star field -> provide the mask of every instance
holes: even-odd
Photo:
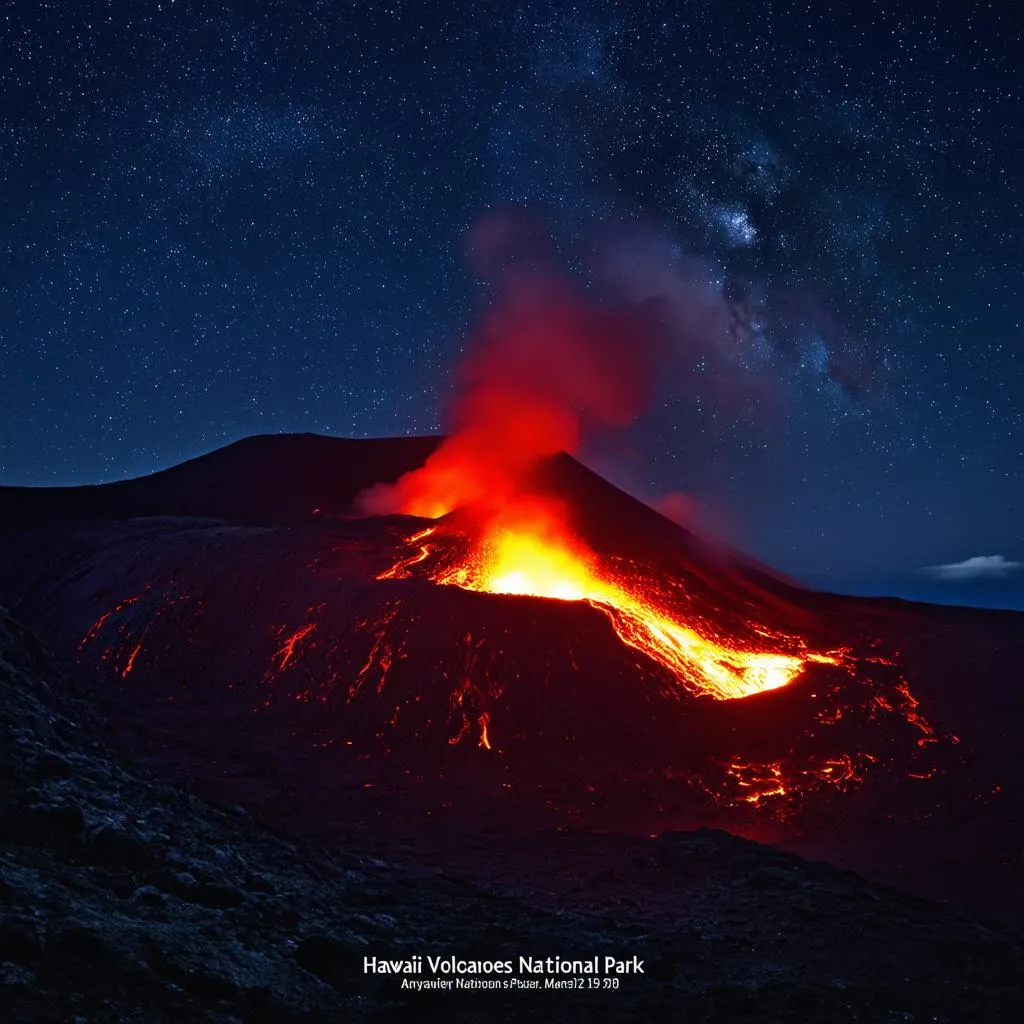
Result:
[[[568,272],[593,291],[663,299],[684,346],[659,377],[654,403],[627,435],[589,447],[587,461],[647,501],[682,491],[696,500],[700,522],[761,559],[817,587],[1024,606],[1024,372],[1021,368],[1021,12],[1014,4],[610,3],[579,4],[231,2],[81,2],[8,5],[0,25],[0,482],[41,484],[97,482],[150,472],[252,433],[307,430],[356,437],[441,430],[453,367],[487,294],[463,259],[463,236],[484,212],[506,202],[531,207],[550,225]]]

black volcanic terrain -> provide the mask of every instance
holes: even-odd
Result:
[[[707,544],[562,455],[539,466],[530,486],[562,502],[589,548],[636,586],[664,597],[688,626],[751,650],[796,636],[805,665],[789,684],[730,701],[703,695],[639,645],[624,642],[622,622],[598,605],[439,586],[438,567],[465,555],[465,517],[354,516],[357,495],[423,464],[436,438],[348,441],[304,435],[252,438],[144,479],[82,488],[0,488],[0,604],[55,651],[56,663],[13,621],[4,620],[5,742],[2,981],[23,1019],[330,1019],[452,1013],[453,1005],[408,998],[355,968],[363,952],[515,950],[578,956],[597,946],[645,953],[658,975],[632,980],[628,997],[588,1002],[588,1016],[717,1020],[1013,1020],[1019,997],[1024,821],[1021,784],[1023,615],[840,597],[804,591],[740,555]],[[526,998],[472,1003],[481,1020],[530,1012]],[[104,977],[130,979],[121,1003],[109,1003]],[[155,1000],[175,1011],[148,1017],[136,1009]],[[102,853],[105,843],[136,845],[134,854]],[[220,952],[196,958],[188,936]]]

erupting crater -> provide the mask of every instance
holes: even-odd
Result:
[[[586,602],[606,614],[620,640],[651,658],[670,672],[680,687],[695,695],[724,699],[742,698],[788,685],[811,662],[840,665],[845,652],[816,653],[808,650],[805,640],[750,623],[755,642],[739,643],[706,623],[703,629],[692,628],[672,611],[654,580],[607,565],[569,526],[566,510],[552,498],[527,494],[512,499],[498,511],[489,513],[464,554],[456,554],[440,545],[445,532],[431,526],[406,538],[413,551],[377,577],[392,580],[420,573],[439,585],[457,586],[467,590]]]

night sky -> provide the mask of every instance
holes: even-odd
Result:
[[[309,431],[363,437],[442,430],[453,370],[489,293],[464,259],[464,237],[485,213],[508,203],[527,207],[547,225],[568,274],[600,302],[612,291],[639,299],[670,295],[681,345],[660,370],[652,403],[629,432],[592,441],[583,460],[649,502],[684,493],[704,527],[814,587],[1024,608],[1024,360],[1021,317],[1021,8],[1017,1],[940,3],[531,3],[55,0],[6,4],[0,15],[0,478],[5,485],[101,482],[150,472],[256,432]]]

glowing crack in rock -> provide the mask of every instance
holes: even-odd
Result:
[[[728,766],[727,773],[741,789],[740,799],[749,803],[757,804],[767,799],[785,796],[788,791],[786,786],[781,763],[755,764],[736,761]]]
[[[96,639],[103,627],[111,617],[118,614],[128,607],[139,601],[143,595],[139,594],[123,599],[115,607],[100,615],[84,635],[78,646],[80,650],[88,643]]]
[[[291,633],[272,657],[278,659],[277,670],[281,672],[296,656],[297,646],[316,629],[316,623],[309,623]]]
[[[115,660],[125,649],[129,649],[124,665],[119,674],[124,681],[135,668],[138,656],[150,631],[159,618],[172,608],[184,601],[197,601],[198,599],[188,594],[173,596],[165,596],[160,604],[153,608],[153,602],[157,596],[149,586],[144,593],[126,598],[111,609],[99,616],[83,637],[78,646],[78,651],[83,651],[88,645],[97,640],[100,634],[113,617],[121,614],[130,607],[137,605],[143,596],[150,595],[149,609],[151,609],[140,632],[132,640],[131,635],[133,631],[129,623],[122,622],[119,628],[120,635],[128,639],[130,649],[114,643],[108,644],[98,658],[102,662]],[[140,605],[138,610],[144,607]]]
[[[126,664],[121,674],[122,679],[125,679],[133,669],[135,661],[142,647],[142,641],[140,640],[134,646],[130,653]]]
[[[379,580],[407,578],[411,575],[410,571],[411,567],[425,560],[430,554],[431,546],[427,544],[421,544],[416,554],[401,560],[389,569],[375,577]],[[414,544],[434,533],[435,528],[427,528],[407,539],[407,543]]]
[[[871,754],[861,753],[853,754],[843,753],[807,767],[799,768],[779,760],[765,763],[746,761],[737,757],[725,765],[725,776],[729,783],[728,788],[735,790],[734,798],[741,802],[762,807],[792,803],[812,789],[830,786],[843,792],[863,784],[869,766],[876,764],[878,759]],[[718,800],[723,794],[715,793]]]

